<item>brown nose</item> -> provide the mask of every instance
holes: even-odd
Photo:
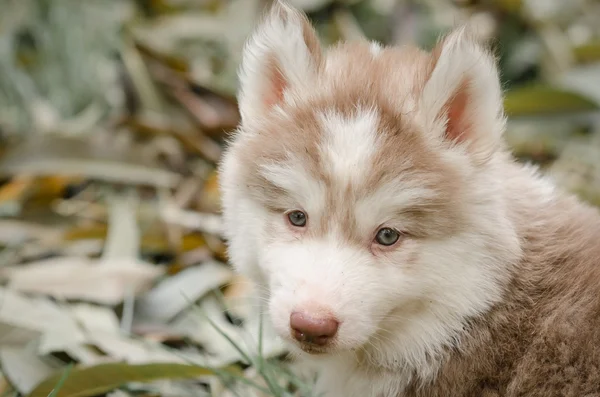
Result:
[[[337,332],[339,323],[333,317],[314,317],[305,313],[297,312],[293,312],[290,317],[290,325],[293,337],[298,341],[322,346],[326,344],[334,337]]]

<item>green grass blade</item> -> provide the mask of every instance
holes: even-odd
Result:
[[[63,372],[63,374],[56,385],[52,390],[48,396],[49,397],[56,397],[57,394],[61,388],[64,384],[70,373],[73,367],[73,363],[70,363],[67,367]]]

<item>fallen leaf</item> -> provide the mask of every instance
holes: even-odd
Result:
[[[600,41],[593,41],[580,46],[574,48],[574,56],[578,63],[582,64],[589,63],[600,62]]]
[[[111,358],[112,361],[124,361],[130,364],[145,364],[153,362],[170,363],[187,363],[183,354],[177,354],[167,349],[162,345],[148,340],[134,339],[124,334],[120,333],[97,331],[93,331],[87,333],[88,343],[95,346]],[[197,355],[193,361],[198,362],[203,361],[204,357]]]
[[[7,323],[0,321],[0,347],[22,347],[26,345],[32,341],[39,338],[43,333],[35,330],[18,326],[13,324]]]
[[[131,382],[147,382],[162,379],[178,379],[211,377],[215,374],[211,369],[198,366],[182,364],[156,364],[134,365],[111,363],[85,368],[73,368],[68,377],[58,392],[55,397],[89,397],[103,394]],[[34,390],[29,393],[27,397],[47,397],[63,374],[59,373],[41,382]],[[234,374],[240,374],[233,366],[224,370]]]
[[[53,374],[58,367],[52,365],[46,360],[41,359],[32,348],[4,347],[0,349],[0,361],[4,375],[21,394],[28,394],[35,388],[37,384]]]
[[[506,95],[504,103],[506,114],[511,117],[542,115],[561,113],[593,111],[598,109],[598,105],[594,102],[586,97],[573,92],[547,86],[539,85],[519,88],[509,91]]]
[[[132,382],[127,384],[127,391],[131,393],[135,396],[141,396],[180,397],[212,397],[210,393],[195,379],[161,379],[150,382]],[[209,382],[209,379],[205,379],[202,383]]]
[[[2,373],[0,371],[0,395],[5,396],[11,395],[15,395],[17,392],[14,388]]]
[[[85,303],[71,304],[69,308],[73,316],[85,331],[92,332],[98,332],[98,331],[116,334],[120,332],[119,321],[114,311],[110,308]]]
[[[600,206],[600,160],[600,144],[591,144],[591,142],[573,140],[567,144],[561,155],[548,169],[547,174],[562,188],[577,195],[581,199],[590,203],[596,206]]]
[[[30,196],[31,196],[36,187],[36,178],[28,175],[21,175],[15,177],[9,182],[0,187],[0,215],[9,216],[13,216],[18,215],[22,208],[25,200]]]
[[[522,6],[523,0],[495,0],[494,3],[505,11],[508,12],[512,13],[516,13],[520,10]]]
[[[589,63],[575,66],[565,71],[555,78],[557,84],[564,89],[577,94],[587,100],[592,101],[596,105],[600,102],[600,69],[597,64]],[[599,106],[594,106],[593,110],[597,110]]]
[[[68,256],[74,256],[78,257],[85,256],[89,257],[96,256],[101,254],[104,246],[104,241],[100,239],[82,239],[80,240],[63,244],[64,246],[62,252],[63,255]]]
[[[140,321],[167,322],[173,318],[195,301],[213,289],[218,288],[227,283],[231,278],[233,273],[230,267],[215,261],[203,263],[203,264],[185,269],[177,274],[165,279],[139,299],[136,305],[136,318]]]
[[[28,205],[33,206],[43,206],[48,207],[56,200],[61,199],[70,186],[84,185],[85,179],[81,178],[68,177],[56,175],[51,176],[44,176],[36,178],[36,187],[28,199]]]
[[[198,206],[201,211],[218,213],[221,208],[221,201],[218,177],[218,173],[215,169],[208,177],[203,185],[202,189],[198,195]]]
[[[132,394],[130,394],[120,389],[116,389],[106,394],[106,397],[132,397]]]
[[[50,243],[51,242],[58,242],[63,232],[62,227],[58,226],[53,227],[26,221],[15,219],[2,219],[0,222],[0,243],[8,245],[12,245],[22,243],[29,240],[38,240]]]
[[[181,178],[178,174],[165,170],[147,162],[137,151],[130,148],[125,149],[92,139],[67,138],[59,135],[46,134],[26,140],[10,148],[7,153],[0,161],[0,173],[5,175],[22,174],[49,176],[57,175],[78,176],[83,176],[113,183],[125,183],[135,185],[144,185],[168,187],[174,187]]]
[[[26,292],[49,295],[58,299],[65,299],[82,300],[107,305],[115,305],[122,302],[129,288],[136,294],[144,291],[160,276],[164,273],[164,269],[160,267],[140,260],[122,259],[93,260],[79,257],[59,257],[19,266],[6,267],[0,270],[0,277],[8,278],[8,285],[11,289]]]
[[[193,230],[197,230],[211,234],[218,235],[222,235],[222,219],[219,215],[208,213],[201,213],[193,211],[185,210],[169,204],[164,206],[161,209],[161,214],[165,221],[174,224],[188,228]]]
[[[98,350],[95,346],[86,343],[68,347],[63,350],[57,351],[59,353],[63,353],[78,363],[82,365],[95,365],[108,362],[113,362],[117,360],[98,351]]]
[[[71,227],[64,232],[63,238],[68,241],[86,240],[105,239],[107,234],[107,225],[95,223],[84,225]]]
[[[67,311],[56,303],[44,297],[30,297],[6,288],[0,288],[0,319],[2,323],[32,331],[41,333],[41,338],[39,348],[41,355],[49,352],[62,350],[85,342],[85,337],[81,330]],[[36,279],[37,284],[43,284],[40,279]]]
[[[111,194],[108,199],[109,210],[108,225],[109,225],[104,249],[102,257],[105,262],[113,259],[122,260],[135,260],[139,254],[140,242],[139,229],[137,224],[136,211],[137,198],[135,194],[124,195],[120,194]]]

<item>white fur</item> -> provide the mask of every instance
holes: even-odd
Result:
[[[430,198],[434,193],[432,190],[422,187],[408,176],[402,182],[396,181],[380,187],[369,195],[357,201],[354,210],[358,227],[364,230],[369,230],[385,223],[400,230],[403,229],[401,220],[393,219],[392,214],[396,214],[416,203]],[[389,224],[391,220],[394,224]]]
[[[353,118],[347,119],[339,113],[331,112],[320,114],[321,127],[325,133],[324,140],[321,144],[321,149],[324,158],[328,160],[332,175],[336,175],[336,180],[341,184],[346,184],[351,182],[360,183],[368,169],[368,165],[371,161],[379,146],[376,133],[378,121],[378,116],[375,109],[357,109]]]
[[[260,285],[263,276],[258,267],[257,259],[256,242],[261,236],[258,230],[256,230],[256,225],[261,223],[267,211],[244,195],[240,185],[239,176],[241,166],[235,153],[238,146],[233,142],[222,158],[219,171],[220,176],[219,181],[222,193],[223,221],[225,226],[224,235],[228,242],[228,252],[231,262],[235,269]],[[242,138],[236,142],[242,144]]]
[[[375,57],[379,55],[383,50],[383,49],[380,43],[373,41],[370,44],[370,48],[371,54]]]
[[[302,208],[289,208],[292,209],[301,209],[311,214],[322,212],[325,201],[326,193],[325,188],[321,182],[313,179],[300,164],[291,158],[284,164],[268,164],[261,167],[262,174],[275,185],[291,193],[299,203],[303,203]]]
[[[266,83],[260,72],[264,55],[273,50],[290,80],[299,86],[309,83],[315,72],[301,38],[299,27],[291,21],[287,26],[270,17],[261,25],[247,46],[242,69],[240,103],[243,117],[242,128],[226,151],[221,167],[223,214],[231,261],[237,270],[251,278],[264,293],[273,327],[295,352],[315,365],[320,375],[317,392],[325,392],[327,397],[397,397],[413,378],[425,382],[434,378],[441,362],[444,345],[459,345],[466,317],[483,313],[501,298],[502,286],[508,276],[508,267],[520,257],[520,246],[514,228],[506,214],[500,160],[494,156],[481,168],[476,168],[463,151],[441,150],[439,155],[459,169],[467,186],[461,203],[470,231],[444,239],[407,239],[400,248],[375,255],[367,244],[363,247],[344,243],[339,228],[333,228],[322,238],[305,238],[292,232],[280,214],[270,213],[246,195],[237,153],[241,150],[262,115],[257,103]],[[469,109],[480,131],[488,133],[492,140],[499,137],[503,129],[499,85],[496,71],[488,55],[456,34],[447,43],[421,97],[415,99],[421,120],[431,131],[438,132],[443,126],[442,107],[465,74],[471,79],[470,93],[476,106]],[[378,144],[374,130],[377,124],[376,112],[362,110],[351,121],[330,113],[321,118],[326,139],[321,144],[336,184],[341,190],[350,182],[360,183]],[[369,241],[380,219],[401,224],[400,209],[425,198],[433,192],[419,186],[419,180],[407,175],[406,182],[384,187],[357,201],[343,197],[339,204],[354,214],[359,234]],[[314,357],[301,353],[288,333],[290,312],[298,309],[308,311],[326,310],[342,321],[329,355]],[[300,205],[309,212],[309,225],[331,215],[324,212],[327,188],[312,178],[303,165],[292,160],[285,163],[263,166],[262,171],[271,181],[289,190]],[[374,373],[366,372],[357,360],[358,355],[364,356]]]
[[[250,38],[244,48],[239,76],[240,80],[240,91],[238,97],[240,111],[242,120],[247,126],[263,116],[267,110],[264,105],[264,96],[273,89],[271,80],[269,62],[275,61],[275,67],[283,73],[288,89],[284,94],[288,94],[290,90],[309,87],[316,75],[316,64],[303,38],[302,22],[299,13],[288,5],[281,1],[277,1],[279,9],[286,14],[287,23],[273,13],[267,16],[263,22]]]

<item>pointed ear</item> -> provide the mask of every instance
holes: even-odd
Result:
[[[285,95],[289,90],[308,86],[315,79],[321,60],[321,47],[315,31],[304,14],[280,0],[276,0],[246,44],[243,53],[239,76],[240,90],[238,99],[242,121],[247,122],[252,119],[263,116],[274,106],[283,102]]]
[[[501,136],[504,130],[505,124],[501,86],[495,60],[491,53],[477,42],[463,27],[447,35],[431,52],[432,65],[419,100],[419,107],[423,113],[428,130],[441,132],[443,138],[459,145],[465,145],[469,152],[479,160],[483,161],[491,155],[501,143]]]

